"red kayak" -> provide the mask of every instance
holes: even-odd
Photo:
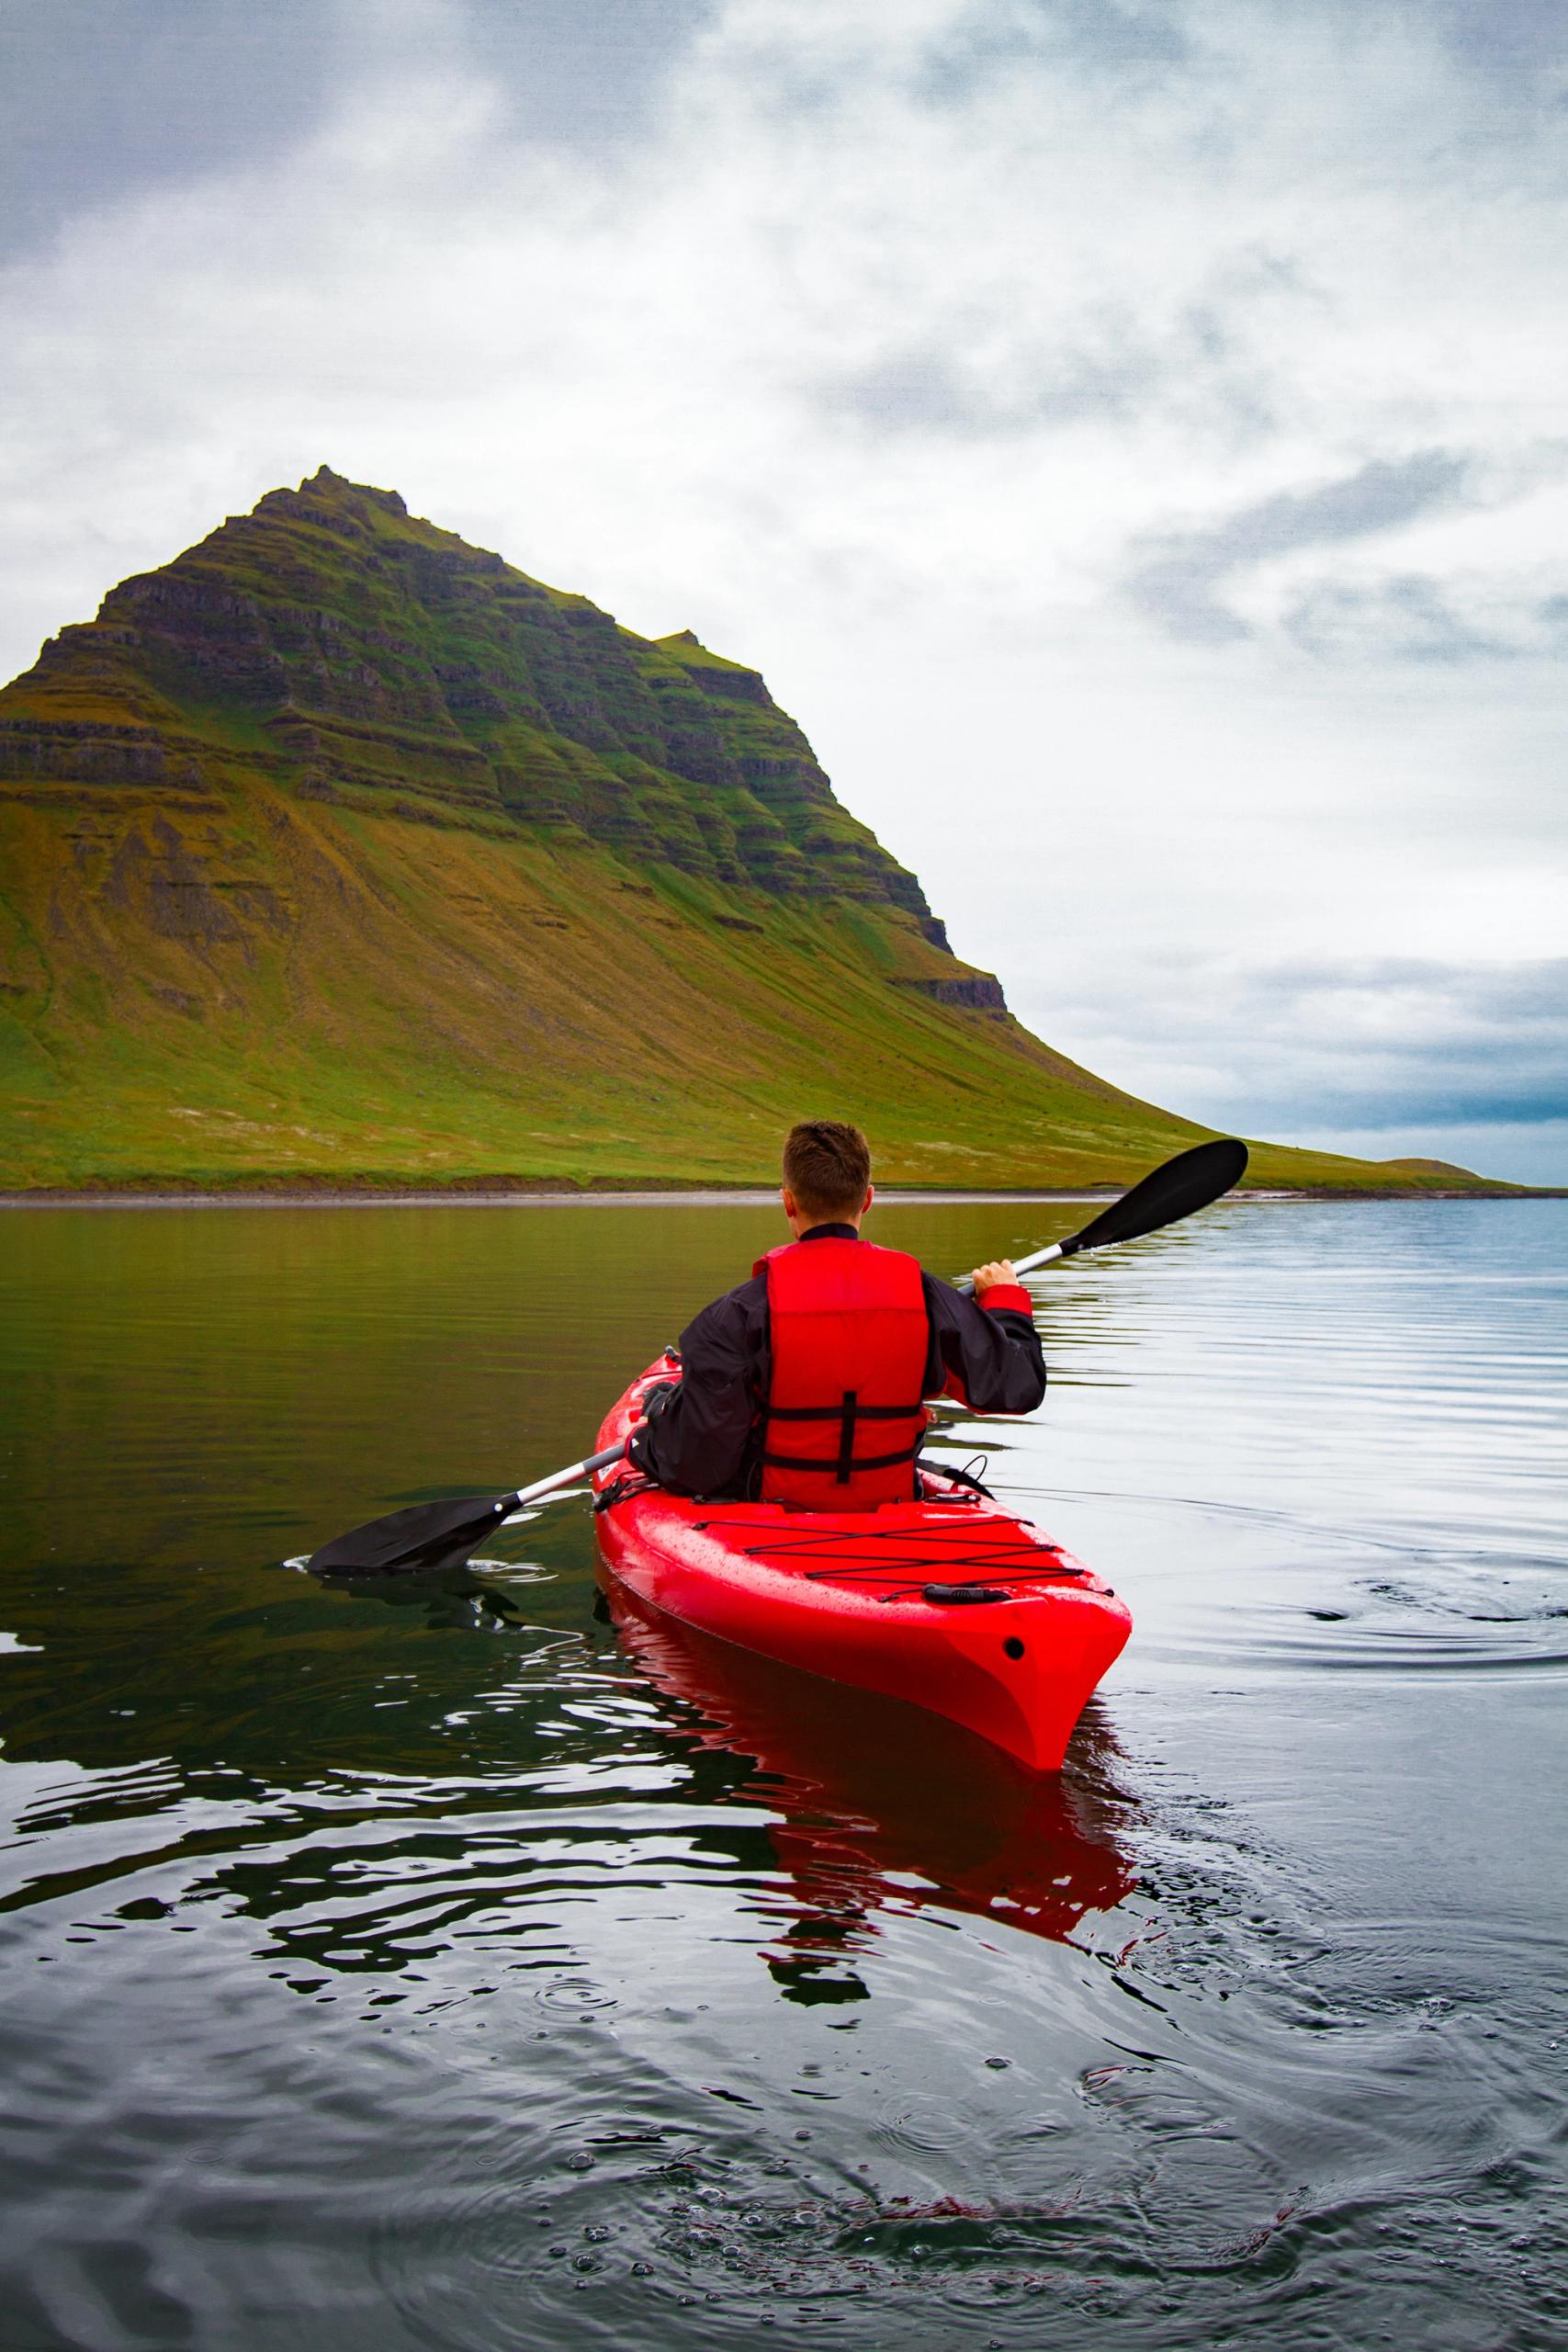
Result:
[[[830,1679],[912,1702],[980,1735],[1037,1772],[1059,1770],[1073,1725],[1132,1631],[1130,1612],[1109,1587],[1029,1522],[961,1485],[922,1467],[920,1499],[846,1514],[776,1504],[697,1501],[651,1488],[618,1464],[596,1473],[599,1542],[608,1571],[644,1603],[705,1633]],[[637,1419],[646,1385],[680,1371],[665,1357],[637,1380],[613,1408],[598,1436],[601,1450],[621,1442]]]

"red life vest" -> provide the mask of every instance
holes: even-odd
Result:
[[[764,1413],[761,1498],[835,1512],[866,1510],[915,1495],[914,1460],[928,1419],[920,1400],[931,1337],[919,1264],[910,1256],[862,1241],[832,1237],[782,1246],[759,1261],[753,1271],[766,1273],[771,1332],[772,1378]]]

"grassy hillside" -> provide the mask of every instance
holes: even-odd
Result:
[[[805,739],[752,673],[678,635],[654,643],[405,513],[400,499],[321,473],[297,492],[276,492],[171,565],[112,591],[95,623],[64,630],[0,700],[0,1183],[10,1185],[544,1182],[626,1185],[769,1180],[783,1124],[807,1112],[857,1116],[872,1133],[883,1178],[909,1184],[1010,1186],[1118,1182],[1204,1131],[1100,1082],[1013,1023],[995,978],[954,960],[918,885],[837,802]],[[1338,1189],[1449,1190],[1475,1182],[1459,1171],[1259,1149],[1258,1182]]]

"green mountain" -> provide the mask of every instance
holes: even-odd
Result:
[[[1205,1130],[1120,1092],[1046,1047],[1010,1017],[997,979],[955,960],[919,885],[838,802],[806,739],[753,671],[713,655],[688,633],[646,641],[584,598],[551,589],[408,513],[400,498],[321,471],[296,491],[276,490],[171,563],[114,588],[92,623],[64,628],[0,698],[0,1182],[12,1187],[288,1183],[649,1185],[771,1181],[783,1125],[808,1114],[853,1115],[871,1132],[884,1179],[911,1184],[1012,1187],[1121,1182]],[[1268,1148],[1255,1162],[1260,1182],[1341,1189],[1453,1190],[1480,1181],[1412,1163],[1367,1164]]]

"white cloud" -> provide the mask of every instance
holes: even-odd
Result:
[[[1134,1035],[1110,1030],[1092,989],[1058,1006],[1062,1023],[1095,1035],[1095,1049],[1103,1058],[1176,1069],[1188,1099],[1216,1124],[1237,1124],[1262,1112],[1265,1131],[1298,1123],[1302,1100],[1312,1102],[1314,1124],[1341,1129],[1410,1126],[1483,1128],[1568,1120],[1568,957],[1504,963],[1384,956],[1341,960],[1315,957],[1260,966],[1213,950],[1178,960],[1156,956],[1143,961],[1145,1012]],[[1213,1040],[1225,1034],[1226,1052],[1216,1057]]]
[[[1000,967],[1019,1008],[1069,1050],[1126,1056],[1110,1073],[1194,1109],[1192,1054],[1150,1013],[1151,977],[1224,949],[1242,986],[1206,992],[1203,1064],[1249,1086],[1247,974],[1293,957],[1540,958],[1561,945],[1564,469],[1554,405],[1564,337],[1555,269],[1567,207],[1551,18],[1478,48],[1472,13],[1397,4],[1092,6],[1082,0],[773,0],[625,13],[614,56],[569,8],[416,0],[339,9],[338,82],[283,142],[256,132],[233,165],[92,180],[61,235],[0,278],[7,576],[0,591],[0,654],[13,669],[122,573],[164,559],[226,512],[326,459],[652,631],[682,625],[761,666],[817,741],[847,800],[921,872],[961,950]],[[1297,1002],[1274,1046],[1312,1116],[1312,1007]],[[1201,644],[1170,641],[1181,616],[1221,619]],[[1414,1035],[1398,1049],[1414,1073],[1432,1048]],[[615,69],[591,100],[596,54]]]

